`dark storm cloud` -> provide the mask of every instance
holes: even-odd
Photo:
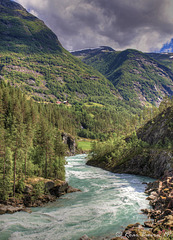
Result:
[[[157,0],[120,0],[122,1],[116,0],[112,1],[98,0],[90,1],[92,0],[85,0],[94,6],[102,10],[104,16],[108,17],[112,19],[111,24],[108,29],[106,25],[105,25],[101,32],[98,28],[98,32],[102,35],[109,36],[109,38],[115,41],[119,41],[120,46],[124,46],[127,45],[133,41],[135,37],[141,34],[141,30],[146,33],[146,28],[150,34],[152,31],[156,31],[160,34],[173,34],[173,22],[170,22],[165,13],[166,8],[169,6],[169,1]]]
[[[18,2],[42,19],[57,35],[64,47],[68,49],[80,49],[88,47],[96,47],[100,45],[106,45],[114,47],[116,49],[121,49],[131,47],[146,51],[154,47],[160,47],[162,43],[168,40],[173,36],[173,21],[172,14],[173,0],[18,0]]]

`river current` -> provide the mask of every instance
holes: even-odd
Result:
[[[147,216],[141,213],[140,209],[145,208],[149,208],[149,204],[144,193],[145,187],[142,183],[152,181],[150,178],[126,174],[116,174],[86,165],[86,155],[76,155],[78,156],[67,157],[66,174],[66,179],[70,185],[81,190],[82,192],[71,193],[63,196],[53,203],[48,204],[42,208],[32,208],[32,213],[18,212],[12,215],[8,214],[2,215],[0,217],[0,240],[77,240],[86,233],[90,237],[96,237],[96,239],[111,239],[111,237],[119,236],[124,227],[131,223],[141,222],[142,223],[147,220]]]

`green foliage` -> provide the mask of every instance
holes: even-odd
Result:
[[[44,182],[40,181],[39,181],[33,185],[33,193],[32,200],[38,199],[38,197],[44,194],[45,190],[45,186]]]
[[[168,152],[172,151],[173,147],[173,143],[172,139],[173,135],[173,127],[172,123],[173,115],[173,110],[172,99],[167,99],[166,97],[166,102],[161,104],[161,108],[163,111],[163,105],[165,108],[163,112],[158,112],[160,111],[155,112],[151,109],[150,113],[146,112],[143,113],[147,116],[142,118],[150,120],[142,128],[138,129],[138,135],[134,131],[130,136],[124,135],[119,135],[115,134],[105,142],[95,142],[92,148],[89,159],[89,164],[109,169],[113,169],[114,167],[119,165],[129,160],[136,156],[142,152],[145,153],[145,149],[149,148],[156,149],[164,149],[168,151]],[[161,126],[161,131],[157,129]],[[151,115],[150,115],[151,111],[154,115]],[[141,139],[137,137],[140,135]],[[140,140],[144,139],[145,141]]]
[[[16,185],[16,192],[19,193],[23,193],[25,187],[24,178],[19,176],[19,179],[17,184]]]
[[[84,151],[90,151],[92,148],[92,142],[90,141],[79,141],[78,144],[78,148]]]
[[[12,165],[12,153],[10,148],[8,147],[6,147],[5,152],[2,159],[1,157],[0,160],[0,172],[4,174],[0,174],[0,182],[2,183],[0,189],[0,199],[5,200],[7,200],[10,194],[11,196],[12,192]]]
[[[48,104],[39,104],[27,99],[19,89],[6,85],[3,81],[0,84],[0,131],[1,135],[0,144],[0,179],[2,183],[0,187],[0,199],[5,200],[13,194],[15,197],[15,193],[21,194],[23,191],[25,186],[24,181],[27,177],[38,176],[42,177],[57,178],[64,180],[65,176],[65,171],[64,167],[65,163],[64,157],[65,153],[65,148],[60,134],[59,127],[62,126],[61,130],[65,130],[69,129],[69,126],[66,127],[64,123],[60,117],[58,117],[61,111],[57,111],[57,105]],[[66,120],[67,124],[68,120]]]
[[[138,138],[135,132],[134,131],[131,138],[127,141],[126,142],[124,136],[117,136],[116,134],[105,142],[94,142],[92,148],[89,158],[89,162],[93,162],[98,166],[100,166],[108,168],[112,168],[116,165],[118,165],[125,161],[128,156],[135,154],[139,151],[144,147],[148,147],[148,144],[139,139]]]

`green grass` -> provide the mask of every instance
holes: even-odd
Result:
[[[91,102],[83,104],[87,107],[94,107],[92,106],[100,107],[104,107],[103,104],[102,104]]]
[[[84,151],[90,151],[92,147],[92,142],[90,141],[79,141],[78,144],[78,148]]]

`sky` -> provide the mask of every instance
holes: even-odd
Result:
[[[123,50],[129,48],[137,49],[146,52],[156,51],[161,48],[163,44],[170,41],[173,36],[173,0],[15,0],[19,3],[31,13],[41,19],[57,36],[63,47],[70,51],[89,48],[93,48],[101,46],[109,46],[117,50]]]

